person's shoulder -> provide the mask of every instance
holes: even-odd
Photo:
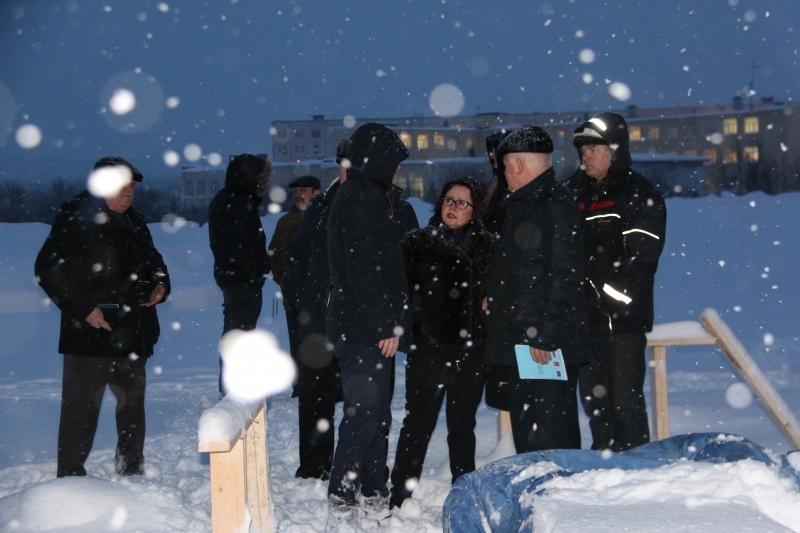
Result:
[[[408,244],[413,246],[416,248],[423,246],[430,245],[436,238],[433,232],[437,230],[431,226],[429,226],[422,228],[416,228],[409,231],[405,234],[402,240]]]
[[[652,183],[649,179],[634,170],[630,169],[629,172],[626,190],[627,195],[633,199],[638,199],[642,202],[650,205],[654,202],[664,204],[663,195],[658,191],[657,186]]]

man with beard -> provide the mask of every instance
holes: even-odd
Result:
[[[283,298],[283,305],[286,315],[290,349],[290,353],[296,365],[300,366],[299,353],[300,336],[299,331],[299,313],[287,295],[283,279],[287,246],[294,237],[298,227],[311,199],[320,194],[320,181],[316,176],[306,175],[296,179],[289,184],[293,199],[293,205],[289,211],[278,220],[274,233],[268,247],[274,280],[279,284]],[[298,387],[295,383],[293,396],[298,395]]]
[[[334,448],[334,414],[336,401],[341,401],[341,384],[338,365],[325,334],[325,313],[331,278],[327,249],[327,222],[331,205],[340,187],[346,180],[346,168],[350,165],[345,155],[350,141],[344,140],[337,145],[336,160],[339,165],[339,177],[331,183],[325,193],[312,199],[292,240],[287,247],[283,281],[286,297],[298,312],[300,342],[297,381],[299,425],[299,452],[300,464],[295,477],[327,480],[330,474]]]
[[[271,268],[266,248],[266,239],[258,212],[258,207],[268,184],[271,166],[269,161],[250,154],[242,154],[231,160],[226,171],[226,185],[216,194],[209,207],[209,241],[214,257],[214,277],[223,294],[223,335],[234,329],[246,331],[255,329],[262,307],[262,288]],[[220,358],[220,374],[219,385],[220,395],[224,394],[222,379],[223,362]]]
[[[567,182],[584,217],[586,261],[585,265],[587,309],[590,329],[590,364],[581,368],[580,383],[582,401],[590,422],[593,438],[592,449],[625,450],[649,442],[648,420],[644,395],[646,332],[651,331],[654,317],[653,296],[654,278],[664,243],[666,224],[666,208],[662,196],[648,180],[631,169],[628,129],[623,116],[604,112],[575,129],[574,141],[583,165]]]
[[[360,491],[367,516],[380,521],[389,516],[386,476],[387,442],[392,418],[390,405],[393,392],[394,356],[400,347],[403,333],[410,331],[409,302],[405,269],[400,241],[409,230],[418,228],[417,219],[409,204],[400,198],[402,190],[392,184],[396,170],[409,154],[399,137],[392,131],[378,123],[368,123],[358,128],[351,137],[348,155],[351,165],[331,207],[328,222],[328,246],[331,280],[330,302],[327,311],[327,336],[334,347],[334,354],[339,362],[344,399],[344,410],[328,488],[329,505],[328,530],[334,530],[344,523],[351,523],[357,519],[357,498]]]
[[[556,181],[551,156],[553,149],[552,139],[543,129],[533,126],[523,126],[512,133],[498,147],[497,156],[504,164],[509,193],[505,207],[505,218],[490,270],[488,286],[488,334],[485,364],[506,367],[508,372],[509,406],[513,436],[517,453],[550,449],[579,448],[581,444],[576,393],[578,366],[586,360],[586,328],[582,276],[583,258],[580,214],[568,192]],[[520,344],[535,363],[547,364],[556,350],[562,351],[566,367],[566,381],[522,379],[518,371],[515,350]]]
[[[127,161],[119,157],[105,157],[96,162],[89,184],[94,194],[86,191],[64,203],[36,260],[35,271],[37,281],[61,312],[59,352],[64,354],[62,397],[58,441],[57,477],[87,475],[84,465],[92,447],[105,388],[109,387],[117,400],[116,419],[118,438],[115,459],[117,473],[124,476],[142,474],[144,470],[145,410],[146,361],[152,354],[160,333],[155,305],[166,300],[170,291],[170,279],[161,255],[156,249],[144,219],[132,206],[136,185],[143,180],[142,174]]]

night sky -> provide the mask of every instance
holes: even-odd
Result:
[[[463,93],[463,115],[477,112],[592,111],[623,108],[728,103],[734,95],[747,92],[754,60],[755,99],[768,94],[783,102],[800,99],[800,1],[698,0],[604,2],[597,0],[506,0],[491,3],[477,0],[347,1],[164,0],[159,1],[1,1],[0,6],[0,180],[30,182],[57,178],[84,179],[95,159],[108,154],[127,157],[154,181],[177,177],[180,166],[188,164],[184,150],[194,143],[204,154],[271,153],[270,122],[277,119],[305,119],[316,113],[332,118],[434,115],[429,96],[440,84],[452,84]],[[38,145],[25,149],[18,143],[35,143],[36,136],[16,135],[25,124],[35,125],[43,135]],[[111,110],[110,100],[117,90],[116,108],[131,108],[124,96],[134,95],[137,105],[122,116]],[[165,151],[180,153],[180,163],[171,167],[164,162]]]

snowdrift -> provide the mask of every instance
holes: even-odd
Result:
[[[670,531],[687,526],[685,512],[698,514],[689,523],[699,531],[709,530],[703,519],[703,507],[707,508],[706,517],[716,521],[720,519],[720,507],[725,507],[726,531],[797,531],[800,519],[795,516],[800,486],[800,451],[778,456],[745,438],[729,435],[701,433],[677,436],[648,444],[620,454],[582,450],[557,450],[524,454],[497,461],[458,479],[444,503],[443,524],[445,533],[578,531],[590,526],[593,531],[618,530],[624,525],[632,531]],[[737,475],[745,481],[760,496],[741,498],[735,487]],[[643,476],[660,482],[648,488],[633,481],[625,483],[625,475],[632,477]],[[583,474],[591,475],[591,482],[582,483],[576,479]],[[611,474],[605,482],[598,483],[599,473]],[[674,483],[681,478],[686,487],[675,489]],[[696,474],[686,476],[680,472],[681,467]],[[559,499],[561,506],[556,510],[550,503]],[[613,523],[615,514],[627,521]],[[631,517],[642,518],[641,523],[631,523]],[[708,472],[697,476],[704,466]],[[628,505],[624,512],[619,505]]]

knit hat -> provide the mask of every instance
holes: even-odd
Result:
[[[527,125],[515,130],[501,142],[496,153],[499,161],[507,154],[524,152],[533,153],[552,153],[554,149],[552,140],[548,133],[543,129],[538,126]]]

